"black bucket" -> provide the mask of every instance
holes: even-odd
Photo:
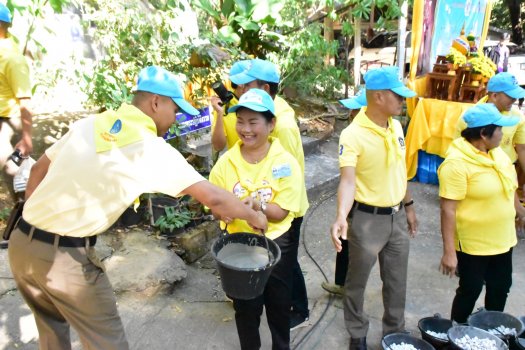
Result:
[[[522,322],[517,318],[511,315],[498,311],[490,311],[484,310],[475,313],[471,315],[468,319],[468,325],[482,329],[488,331],[496,328],[502,326],[516,329],[516,335],[494,334],[501,339],[505,341],[509,341],[510,339],[520,335],[524,331],[524,326]]]
[[[498,337],[495,336],[484,330],[475,327],[469,326],[455,326],[450,328],[448,332],[448,337],[451,342],[451,349],[464,349],[457,344],[457,340],[462,338],[466,335],[472,338],[476,337],[480,339],[490,339],[495,341],[497,350],[508,350],[508,347],[506,343]]]
[[[233,234],[223,234],[214,242],[211,251],[213,257],[217,263],[222,285],[224,291],[229,297],[238,299],[247,300],[254,299],[262,294],[267,282],[273,268],[279,261],[281,256],[280,247],[274,242],[259,234],[247,233],[235,233]],[[234,256],[237,251],[242,251],[243,254],[249,254],[261,258],[265,257],[258,266],[240,267],[232,263],[230,257]]]
[[[434,350],[434,347],[426,341],[404,333],[392,333],[384,336],[381,343],[384,350],[391,350],[391,347],[395,344],[399,345],[402,343],[413,345],[416,349],[421,350]]]
[[[428,317],[421,319],[418,323],[418,327],[421,333],[422,338],[438,349],[444,348],[450,344],[449,338],[443,339],[434,336],[428,333],[428,331],[432,331],[438,333],[443,333],[446,335],[448,331],[453,325],[452,321],[447,319],[442,318],[438,313],[432,317]]]

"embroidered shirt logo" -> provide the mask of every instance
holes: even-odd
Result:
[[[398,137],[398,141],[400,145],[401,149],[405,149],[405,142],[403,138],[404,137]]]
[[[110,142],[116,142],[118,139],[116,135],[114,134],[118,134],[121,131],[122,127],[122,123],[120,119],[117,119],[112,126],[109,131],[110,132],[102,132],[100,135],[105,141]]]

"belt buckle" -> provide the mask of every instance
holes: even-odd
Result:
[[[397,213],[398,212],[399,212],[401,206],[399,203],[398,205],[391,207],[392,211],[391,215],[393,215]]]

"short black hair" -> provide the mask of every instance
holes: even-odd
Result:
[[[258,79],[254,81],[256,81],[258,86],[263,86],[261,85],[268,84],[269,86],[269,93],[272,98],[276,98],[275,97],[277,94],[279,87],[279,83],[270,82]]]
[[[478,140],[482,138],[482,136],[485,136],[491,138],[498,127],[501,127],[494,124],[489,124],[489,125],[478,127],[468,128],[464,129],[461,133],[461,136],[465,138],[469,142]]]
[[[268,123],[272,121],[273,118],[275,118],[275,115],[270,111],[264,111],[262,112],[257,112],[261,114],[262,114],[265,119]],[[245,109],[250,110],[252,110],[246,107],[239,107],[236,111],[236,113],[238,113],[243,110]]]
[[[237,89],[238,85],[231,81],[230,80],[230,84],[232,88],[233,89]]]

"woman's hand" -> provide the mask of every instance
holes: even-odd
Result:
[[[455,274],[456,269],[457,265],[457,258],[455,250],[454,252],[445,252],[442,257],[440,266],[440,270],[443,274],[448,275],[452,278]]]
[[[260,206],[260,202],[250,196],[248,196],[243,199],[242,198],[242,202],[250,208],[256,211],[260,211],[261,207]]]

